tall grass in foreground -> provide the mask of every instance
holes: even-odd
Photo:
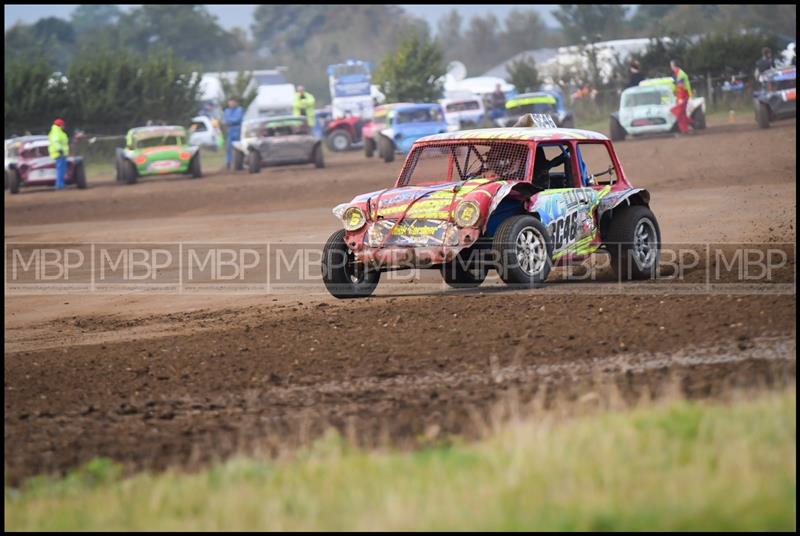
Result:
[[[61,480],[33,479],[20,489],[5,491],[5,530],[97,530],[106,529],[215,530],[369,529],[600,530],[792,530],[796,529],[796,394],[792,390],[728,404],[676,401],[663,405],[564,420],[542,419],[508,423],[483,441],[407,452],[367,452],[349,447],[334,433],[288,459],[274,461],[232,460],[196,474],[141,474],[118,481],[115,465],[99,459]]]

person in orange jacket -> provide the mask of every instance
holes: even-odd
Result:
[[[692,124],[692,120],[686,115],[689,96],[689,93],[683,80],[679,79],[675,86],[676,105],[671,108],[671,112],[676,116],[679,131],[684,134],[689,132],[689,128]]]

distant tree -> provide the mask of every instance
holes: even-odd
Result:
[[[420,102],[432,102],[442,97],[442,84],[441,79],[446,71],[442,49],[438,43],[430,40],[429,36],[412,31],[399,45],[394,53],[389,53],[381,63],[376,73],[376,81],[381,87],[389,102],[413,101]]]
[[[77,46],[75,30],[68,21],[55,17],[45,17],[31,25],[17,24],[5,33],[5,58],[7,62],[17,59],[29,61],[33,58],[44,57],[54,69],[64,71],[73,59]]]
[[[620,5],[582,4],[562,4],[553,12],[553,16],[558,20],[564,33],[571,44],[577,44],[586,38],[590,43],[595,35],[601,40],[620,38],[624,36],[624,31],[627,27],[626,18],[627,7]]]
[[[539,74],[533,57],[525,57],[519,60],[516,60],[510,63],[507,68],[509,75],[509,82],[516,86],[517,92],[527,92],[537,90],[541,83],[539,78]]]
[[[12,62],[6,62],[4,72],[4,88],[5,106],[4,127],[6,139],[13,134],[21,134],[27,130],[34,132],[43,132],[54,118],[65,114],[68,108],[66,87],[61,83],[61,77],[55,76],[52,68],[42,56],[32,60],[16,60]]]
[[[159,49],[171,49],[177,57],[196,62],[206,66],[219,65],[228,57],[242,48],[242,44],[236,38],[234,34],[225,30],[218,24],[217,17],[209,13],[206,7],[201,5],[151,5],[145,4],[120,17],[119,28],[122,43],[128,48],[144,53]]]
[[[662,38],[651,39],[649,44],[644,53],[633,56],[640,61],[642,71],[647,78],[663,76],[671,76],[669,65],[670,60],[675,59],[682,63],[684,63],[689,54],[689,50],[691,46],[691,42],[686,37],[678,37],[670,39],[660,39]]]
[[[539,48],[543,45],[546,28],[538,14],[532,10],[528,10],[512,9],[505,21],[506,30],[502,36],[502,40],[505,44],[509,55],[513,55],[523,51]]]
[[[94,31],[102,27],[115,25],[124,12],[116,5],[101,5],[86,4],[77,6],[70,15],[70,20],[76,33],[80,34],[85,32]]]
[[[225,108],[225,103],[228,99],[235,98],[241,107],[246,110],[256,97],[258,92],[257,86],[252,83],[252,72],[243,71],[239,71],[233,83],[226,79],[222,78],[221,83],[225,98],[221,106]]]
[[[492,67],[507,58],[507,52],[501,45],[501,40],[498,33],[500,25],[495,15],[491,14],[485,17],[474,16],[470,18],[464,37],[464,43],[463,60],[469,71],[474,72],[482,72]]]
[[[437,36],[444,50],[445,56],[448,60],[461,57],[463,52],[461,49],[463,43],[462,32],[462,28],[463,18],[456,9],[452,9],[449,13],[443,16],[438,20],[437,27]]]

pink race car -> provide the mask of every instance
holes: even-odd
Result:
[[[54,186],[56,181],[56,161],[49,156],[49,142],[47,136],[25,136],[10,141],[6,150],[5,178],[9,191],[13,194],[18,194],[20,186]],[[83,157],[67,157],[67,169],[65,177],[65,185],[73,184],[82,190],[87,187]]]

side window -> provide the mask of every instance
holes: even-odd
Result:
[[[575,187],[571,166],[571,150],[569,144],[553,144],[541,145],[537,146],[534,164],[534,182],[543,189],[571,188]]]
[[[577,150],[578,162],[580,170],[581,182],[584,186],[605,185],[609,185],[614,184],[617,180],[617,174],[606,145],[602,143],[584,143],[577,144]]]

